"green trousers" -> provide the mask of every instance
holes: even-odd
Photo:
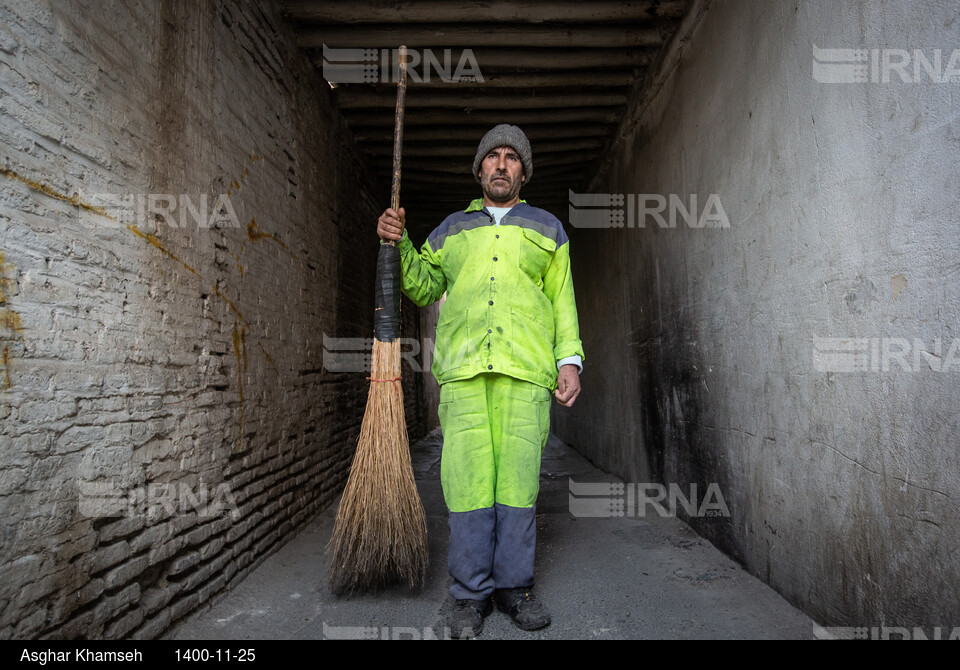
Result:
[[[548,388],[500,374],[485,373],[466,380],[441,384],[439,414],[443,436],[441,479],[445,500],[450,512],[450,544],[448,554],[448,569],[454,581],[450,591],[455,598],[484,599],[495,589],[532,587],[535,546],[535,505],[538,493],[541,456],[549,435],[551,394]]]

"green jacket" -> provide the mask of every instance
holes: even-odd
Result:
[[[559,220],[547,212],[521,201],[502,217],[499,227],[478,198],[466,210],[450,215],[431,233],[418,254],[405,230],[398,246],[401,256],[402,291],[418,306],[429,306],[447,292],[438,320],[432,371],[439,384],[471,377],[483,372],[499,372],[555,390],[558,381],[557,361],[577,354],[584,360],[571,273],[568,238]]]

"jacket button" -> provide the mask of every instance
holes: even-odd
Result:
[[[487,303],[492,306],[495,303],[491,300]]]
[[[492,280],[490,281],[494,281],[494,277],[489,278]]]
[[[497,257],[493,257],[493,261],[497,261],[498,259]]]
[[[492,370],[493,365],[492,367],[492,365],[488,365],[488,370]]]
[[[491,333],[492,333],[492,329],[488,329],[488,334]]]

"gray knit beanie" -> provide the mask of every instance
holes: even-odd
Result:
[[[476,181],[480,181],[478,174],[483,160],[489,151],[499,146],[510,146],[519,154],[522,162],[526,179],[524,183],[528,184],[532,176],[533,164],[531,147],[528,139],[524,133],[519,127],[507,124],[500,124],[486,133],[480,143],[473,164],[473,174]]]

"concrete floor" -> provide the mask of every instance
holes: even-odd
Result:
[[[481,639],[684,639],[707,638],[742,639],[813,639],[814,622],[695,533],[679,519],[649,514],[643,517],[574,517],[569,508],[569,482],[617,482],[615,478],[597,469],[552,435],[543,458],[538,515],[537,593],[552,612],[553,624],[537,632],[522,632],[503,613],[495,612],[487,618]],[[428,520],[431,562],[425,588],[417,594],[401,587],[378,595],[337,599],[325,588],[325,546],[332,532],[336,508],[329,508],[295,538],[265,560],[244,582],[165,635],[170,639],[248,640],[255,639],[413,638],[424,639],[449,637],[444,628],[444,616],[450,604],[445,563],[447,537],[446,514],[439,479],[441,436],[437,430],[413,446],[414,463]]]

